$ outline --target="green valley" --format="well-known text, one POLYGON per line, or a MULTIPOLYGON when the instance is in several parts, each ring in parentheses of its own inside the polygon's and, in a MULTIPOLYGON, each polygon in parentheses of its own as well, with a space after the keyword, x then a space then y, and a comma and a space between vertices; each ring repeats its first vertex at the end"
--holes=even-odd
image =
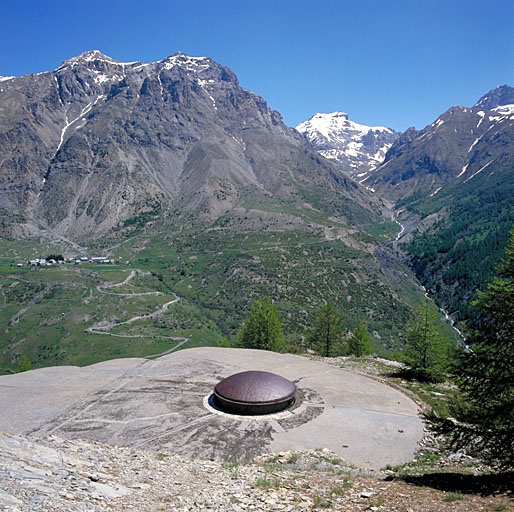
POLYGON ((18 262, 44 254, 64 252, 63 246, 22 242, 5 242, 0 257, 0 319, 5 328, 1 338, 0 366, 3 373, 13 371, 22 354, 36 367, 55 365, 83 365, 118 357, 146 357, 177 349, 203 345, 216 345, 225 337, 233 339, 254 299, 265 296, 271 297, 282 316, 289 350, 303 350, 305 331, 314 323, 316 309, 327 301, 332 301, 343 314, 348 329, 354 330, 360 320, 364 320, 373 334, 374 350, 383 355, 402 348, 401 334, 414 308, 424 297, 412 274, 377 242, 384 236, 383 223, 369 230, 378 234, 352 233, 351 237, 340 224, 329 228, 316 225, 308 232, 298 230, 237 233, 214 224, 211 228, 171 231, 164 221, 133 232, 132 236, 110 248, 98 246, 90 251, 109 255, 117 264, 101 265, 86 262, 79 265, 66 264, 49 267, 16 266, 18 262))

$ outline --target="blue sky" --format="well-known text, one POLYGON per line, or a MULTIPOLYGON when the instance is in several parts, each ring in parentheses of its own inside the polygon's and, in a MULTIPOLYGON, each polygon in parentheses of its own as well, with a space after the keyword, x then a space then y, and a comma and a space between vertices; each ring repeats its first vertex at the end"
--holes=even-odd
POLYGON ((209 56, 234 70, 242 86, 263 95, 269 105, 282 113, 287 124, 293 126, 317 112, 344 111, 360 123, 386 125, 401 131, 411 126, 422 128, 451 106, 457 104, 470 106, 490 89, 505 83, 514 86, 514 0, 508 0, 277 0, 138 0, 1 0, 0 5, 0 75, 20 75, 54 69, 64 60, 90 49, 97 49, 120 61, 155 61, 179 51, 196 56, 209 56))

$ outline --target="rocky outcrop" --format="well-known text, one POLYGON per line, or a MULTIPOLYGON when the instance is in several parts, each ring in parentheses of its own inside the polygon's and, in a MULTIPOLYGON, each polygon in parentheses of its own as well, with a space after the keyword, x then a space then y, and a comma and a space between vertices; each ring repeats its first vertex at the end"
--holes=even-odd
POLYGON ((514 105, 514 88, 507 85, 501 85, 490 91, 480 98, 478 102, 473 107, 490 110, 501 106, 510 105, 514 105))

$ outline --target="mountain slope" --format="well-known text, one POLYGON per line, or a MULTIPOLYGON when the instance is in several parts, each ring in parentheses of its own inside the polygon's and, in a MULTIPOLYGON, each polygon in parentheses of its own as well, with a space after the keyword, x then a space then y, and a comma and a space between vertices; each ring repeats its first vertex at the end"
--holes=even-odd
POLYGON ((261 97, 240 87, 236 77, 230 70, 205 57, 190 57, 180 53, 155 63, 120 63, 94 50, 68 60, 55 71, 3 81, 0 99, 0 112, 3 129, 0 139, 0 147, 6 157, 0 168, 0 205, 24 218, 23 229, 33 232, 35 225, 70 238, 89 238, 117 231, 131 218, 167 211, 194 216, 208 221, 244 205, 245 196, 269 197, 275 201, 320 208, 345 219, 346 211, 335 199, 341 195, 352 201, 350 216, 362 224, 371 223, 380 210, 366 194, 314 153, 297 132, 285 126, 279 114, 269 108, 261 97), (330 199, 334 207, 329 207, 321 197, 330 199))
POLYGON ((393 255, 387 243, 394 238, 399 227, 385 216, 386 205, 353 180, 336 165, 315 152, 306 138, 285 124, 260 96, 241 88, 233 72, 208 58, 176 54, 155 63, 120 63, 94 50, 69 60, 53 72, 0 81, 1 150, 5 158, 0 164, 0 183, 2 244, 0 250, 0 319, 7 327, 1 341, 0 367, 13 369, 23 353, 37 366, 86 363, 119 356, 144 356, 176 349, 178 338, 190 345, 214 344, 236 333, 253 299, 270 296, 283 316, 287 340, 293 348, 302 346, 306 329, 312 324, 317 308, 330 300, 344 313, 350 330, 365 319, 380 354, 401 347, 401 333, 415 305, 424 296, 411 271, 393 255), (26 266, 26 260, 65 253, 69 256, 105 256, 117 265, 102 266, 94 262, 34 268, 26 266))
POLYGON ((489 109, 494 109, 499 106, 514 105, 514 88, 507 85, 499 86, 482 96, 474 106, 478 108, 489 109))
POLYGON ((394 130, 381 126, 368 126, 357 123, 349 119, 348 114, 341 112, 327 113, 318 113, 296 127, 298 131, 304 134, 318 152, 326 158, 339 163, 344 169, 361 178, 376 168, 383 161, 387 151, 398 135, 394 130))
POLYGON ((512 157, 511 135, 514 123, 514 109, 503 106, 488 110, 478 108, 452 107, 429 126, 418 132, 412 130, 398 139, 388 152, 384 162, 365 182, 367 186, 388 197, 397 200, 410 201, 419 197, 436 195, 448 184, 466 183, 480 173, 491 176, 497 172, 506 172, 505 163, 511 161, 512 157))
POLYGON ((395 202, 406 222, 419 224, 418 229, 409 245, 403 246, 411 256, 413 266, 421 281, 443 306, 461 320, 472 321, 474 313, 469 304, 478 290, 491 280, 495 263, 501 256, 514 220, 514 108, 510 103, 513 97, 514 89, 505 85, 487 93, 473 108, 453 107, 422 131, 409 130, 396 141, 388 152, 384 163, 364 184, 395 202))

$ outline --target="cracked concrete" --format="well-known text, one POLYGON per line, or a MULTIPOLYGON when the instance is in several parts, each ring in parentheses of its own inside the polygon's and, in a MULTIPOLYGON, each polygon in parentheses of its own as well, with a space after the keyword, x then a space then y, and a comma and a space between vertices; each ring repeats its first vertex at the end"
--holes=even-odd
POLYGON ((214 348, 195 348, 170 354, 154 360, 134 359, 120 359, 83 367, 55 367, 36 370, 20 374, 0 377, 0 431, 35 436, 54 434, 64 438, 96 440, 110 444, 168 451, 202 459, 247 460, 264 453, 303 449, 328 448, 356 466, 373 469, 402 463, 411 459, 423 434, 423 426, 415 403, 399 391, 371 379, 298 356, 253 350, 214 348), (261 370, 274 372, 296 383, 300 391, 301 400, 291 410, 259 419, 216 413, 203 404, 218 381, 234 373, 245 370, 261 370))

